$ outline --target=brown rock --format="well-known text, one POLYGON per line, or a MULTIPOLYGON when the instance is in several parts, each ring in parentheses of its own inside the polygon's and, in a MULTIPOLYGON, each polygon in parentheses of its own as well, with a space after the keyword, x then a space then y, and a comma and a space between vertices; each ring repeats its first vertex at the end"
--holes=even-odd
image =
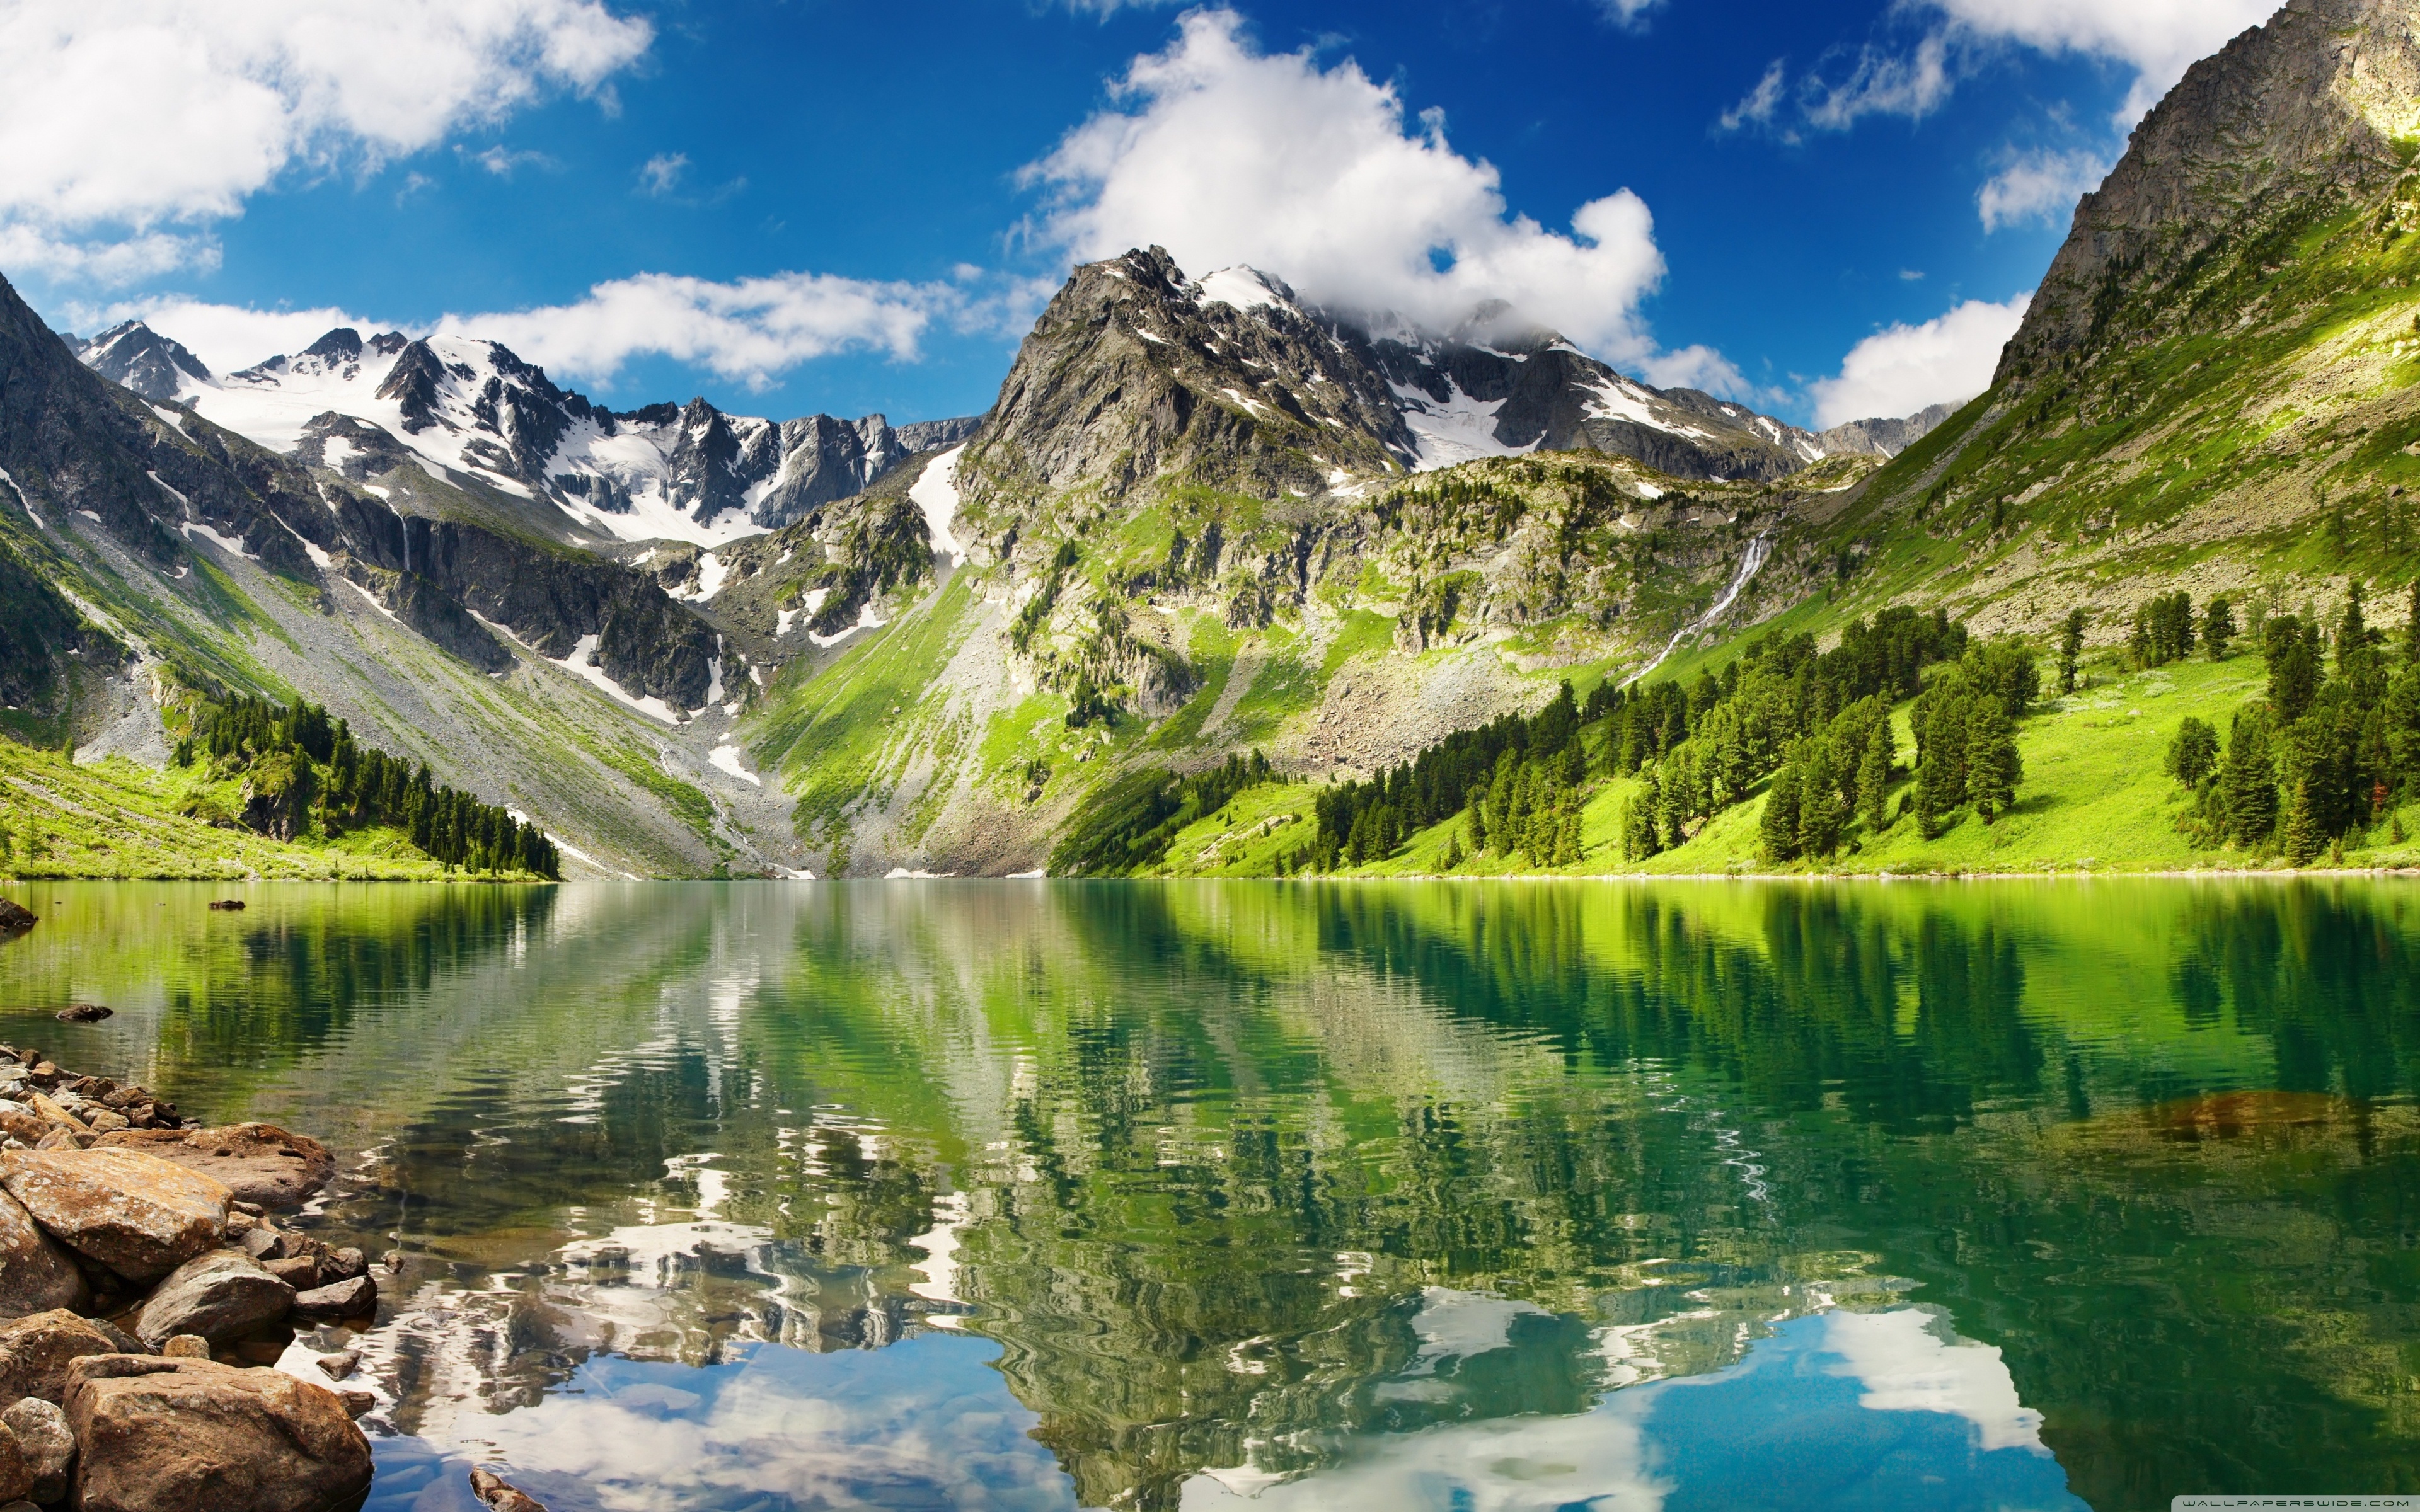
POLYGON ((0 1325, 0 1400, 14 1401, 30 1396, 56 1404, 62 1401, 69 1366, 77 1359, 117 1352, 118 1343, 96 1324, 64 1310, 52 1310, 0 1325))
POLYGON ((0 899, 0 936, 13 936, 28 931, 38 923, 39 916, 10 900, 0 899))
POLYGON ((548 1512, 544 1505, 493 1473, 482 1468, 473 1468, 470 1476, 473 1493, 492 1512, 548 1512))
POLYGON ((221 1241, 230 1193, 225 1185, 209 1177, 133 1149, 99 1149, 0 1152, 0 1185, 26 1208, 38 1224, 74 1249, 134 1282, 152 1280, 221 1241))
POLYGON ((273 1369, 246 1369, 202 1361, 113 1355, 80 1362, 71 1369, 65 1409, 83 1458, 76 1492, 81 1512, 329 1512, 348 1504, 369 1486, 373 1469, 369 1443, 334 1393, 273 1369))
POLYGON ((374 1310, 377 1297, 376 1284, 368 1276, 363 1275, 297 1294, 292 1303, 295 1313, 312 1317, 340 1319, 362 1316, 374 1310))
POLYGON ((154 1348, 179 1335, 198 1335, 214 1343, 231 1340, 285 1318, 297 1301, 294 1288, 240 1252, 218 1250, 190 1259, 163 1279, 137 1315, 134 1333, 154 1348))
POLYGON ((19 1103, 9 1103, 0 1106, 0 1134, 15 1138, 29 1146, 39 1142, 50 1130, 50 1126, 37 1115, 19 1103))
POLYGON ((101 1021, 113 1016, 113 1011, 105 1006, 94 1004, 74 1004, 54 1014, 56 1020, 66 1023, 90 1023, 101 1021))
POLYGON ((343 1389, 336 1393, 350 1417, 358 1419, 376 1408, 378 1401, 374 1393, 358 1389, 343 1389))
POLYGON ((36 1503, 55 1504, 67 1496, 76 1444, 63 1411, 54 1404, 34 1397, 25 1397, 0 1413, 0 1425, 5 1425, 14 1435, 33 1477, 28 1496, 36 1503))
POLYGON ((311 1290, 319 1285, 318 1261, 307 1254, 290 1257, 271 1259, 261 1262, 261 1269, 299 1291, 311 1290))
POLYGON ((89 1288, 70 1254, 41 1230, 21 1203, 0 1192, 0 1319, 60 1308, 80 1309, 90 1303, 89 1288))
POLYGON ((207 1360, 211 1358, 209 1341, 200 1335, 186 1334, 172 1336, 162 1345, 159 1351, 163 1358, 191 1358, 207 1360))
POLYGON ((358 1356, 356 1352, 349 1350, 320 1356, 317 1362, 320 1369, 332 1378, 340 1380, 351 1374, 358 1365, 358 1356))
POLYGON ((13 1432, 4 1426, 0 1426, 0 1497, 16 1500, 27 1497, 35 1487, 35 1473, 13 1432))
POLYGON ((241 900, 213 900, 206 906, 212 911, 243 911, 246 907, 246 903, 241 900))
POLYGON ((138 1149, 225 1182, 240 1199, 272 1208, 297 1206, 323 1187, 334 1173, 334 1157, 319 1142, 265 1123, 248 1123, 220 1128, 186 1130, 126 1130, 105 1134, 98 1143, 101 1148, 138 1149))
POLYGON ((349 1246, 331 1250, 320 1261, 322 1275, 329 1280, 349 1279, 367 1273, 367 1261, 363 1250, 349 1246))
POLYGON ((97 1133, 103 1134, 122 1131, 130 1127, 130 1121, 124 1114, 106 1107, 88 1109, 85 1119, 88 1127, 97 1133))

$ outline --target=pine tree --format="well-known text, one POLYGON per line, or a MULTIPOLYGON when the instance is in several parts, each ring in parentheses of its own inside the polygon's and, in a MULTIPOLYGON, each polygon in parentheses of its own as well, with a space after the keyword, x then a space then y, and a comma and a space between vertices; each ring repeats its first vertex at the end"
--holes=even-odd
POLYGON ((1771 780, 1761 822, 1761 839, 1765 858, 1770 862, 1785 862, 1795 858, 1799 851, 1800 804, 1800 774, 1794 762, 1785 763, 1771 780))
POLYGON ((2211 601, 2205 613, 2202 640, 2210 660, 2218 661, 2226 659, 2229 653, 2230 643, 2239 631, 2226 597, 2217 596, 2211 601))
POLYGON ((1880 834, 1887 825, 1886 799, 1895 750, 1895 740, 1887 715, 1875 725, 1865 750, 1857 773, 1858 806, 1872 831, 1880 834))
POLYGON ((2257 852, 2268 846, 2275 831, 2279 800, 2266 714, 2256 706, 2237 711, 2230 727, 2227 749, 2220 779, 2226 837, 2244 850, 2257 852))
POLYGON ((2211 725, 2197 717, 2188 717, 2182 720, 2166 754, 2165 766, 2168 773, 2189 789, 2197 789, 2217 766, 2219 748, 2216 733, 2211 725))
POLYGON ((2410 593, 2407 622, 2404 630, 2404 653, 2408 663, 2420 666, 2420 577, 2415 577, 2410 587, 2410 593))
POLYGON ((2088 622, 2087 611, 2079 608, 2071 610, 2062 625, 2058 656, 2059 687, 2061 694, 2072 694, 2076 689, 2078 670, 2085 630, 2088 622))
POLYGON ((2022 765, 2011 723, 1995 700, 1982 699, 1975 701, 1967 720, 1966 787, 1980 820, 1988 825, 2012 803, 2022 778, 2022 765))
POLYGON ((2319 852, 2321 841, 2319 827, 2313 812, 2307 780, 2297 783, 2293 801, 2288 810, 2284 837, 2285 856, 2289 864, 2298 867, 2306 866, 2319 852))
POLYGON ((1439 871, 1449 873, 1457 871, 1463 863, 1464 857, 1460 846, 1458 833, 1449 828, 1446 846, 1439 859, 1439 871))

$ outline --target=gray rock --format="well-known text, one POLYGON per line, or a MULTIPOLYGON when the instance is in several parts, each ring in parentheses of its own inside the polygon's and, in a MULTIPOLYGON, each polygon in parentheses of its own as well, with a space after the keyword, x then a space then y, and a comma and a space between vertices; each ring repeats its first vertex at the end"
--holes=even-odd
POLYGON ((214 1344, 231 1339, 284 1319, 296 1304, 295 1289, 238 1252, 220 1250, 190 1260, 164 1278, 137 1316, 135 1334, 155 1348, 178 1335, 199 1335, 214 1344))
POLYGON ((70 1254, 41 1230, 21 1203, 0 1192, 0 1318, 15 1318, 56 1308, 80 1309, 89 1303, 89 1288, 70 1254))
POLYGON ((83 1457, 75 1491, 81 1512, 330 1512, 362 1495, 372 1478, 370 1444, 334 1393, 271 1368, 248 1369, 201 1361, 112 1355, 79 1362, 71 1368, 65 1412, 83 1457))
POLYGON ((295 1312, 309 1317, 339 1319, 362 1316, 374 1310, 377 1297, 376 1282, 364 1275, 294 1295, 292 1305, 295 1312))
POLYGON ((14 1435, 33 1477, 29 1499, 39 1504, 54 1504, 66 1498, 77 1445, 62 1408, 37 1397, 25 1397, 0 1413, 0 1425, 5 1425, 14 1435))

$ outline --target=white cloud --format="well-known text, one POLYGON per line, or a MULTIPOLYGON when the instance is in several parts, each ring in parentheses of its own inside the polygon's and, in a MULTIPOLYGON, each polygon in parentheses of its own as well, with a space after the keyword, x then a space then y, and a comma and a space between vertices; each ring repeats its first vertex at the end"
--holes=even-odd
POLYGON ((1954 85, 1950 40, 1945 33, 1936 31, 1920 39, 1912 53, 1901 55, 1870 47, 1861 49, 1846 77, 1833 84, 1810 74, 1801 87, 1801 104, 1807 124, 1823 130, 1845 130, 1866 115, 1891 115, 1917 120, 1942 106, 1954 85))
POLYGON ((497 340, 554 374, 607 381, 633 357, 659 355, 706 367, 724 378, 760 385, 801 362, 846 350, 877 350, 904 360, 918 356, 920 337, 937 316, 952 313, 960 305, 958 291, 947 285, 873 282, 824 274, 788 273, 721 283, 672 274, 646 273, 597 285, 578 302, 515 312, 446 316, 439 322, 440 332, 497 340))
POLYGON ((2073 52, 2123 64, 2137 71, 2119 117, 2130 124, 2169 89, 2195 61, 2216 51, 2238 33, 2267 19, 2276 0, 1927 0, 1955 24, 1979 37, 2008 39, 2049 53, 2073 52))
POLYGON ((70 303, 62 311, 77 331, 90 334, 128 319, 138 319, 194 351, 214 374, 224 375, 249 367, 275 355, 298 353, 331 329, 350 326, 365 335, 396 329, 334 307, 266 310, 202 301, 180 296, 160 296, 101 304, 70 303))
MULTIPOLYGON (((85 260, 54 256, 39 267, 98 278, 113 271, 110 243, 158 241, 162 225, 196 226, 240 212, 244 200, 290 170, 373 164, 431 147, 461 124, 496 121, 552 88, 595 93, 650 46, 647 22, 615 16, 598 0, 246 0, 240 4, 193 4, 186 0, 15 0, 0 11, 0 220, 53 243, 85 245, 85 260)), ((183 238, 187 258, 208 251, 205 238, 183 238)))
POLYGON ((640 171, 641 190, 647 194, 659 197, 669 193, 677 187, 690 163, 685 153, 657 154, 648 159, 640 171))
POLYGON ((1819 428, 1860 419, 1903 417, 1938 403, 1961 403, 1988 389, 2001 349, 2015 332, 2032 297, 2028 292, 2000 303, 1969 300, 1934 319, 1914 326, 1895 324, 1859 342, 1844 358, 1839 375, 1809 384, 1819 428))
POLYGON ((1042 235, 1083 259, 1106 257, 1138 245, 1164 244, 1191 275, 1245 263, 1282 276, 1311 301, 1374 313, 1389 309, 1432 326, 1451 326, 1495 297, 1613 361, 1642 364, 1657 354, 1637 309, 1665 271, 1646 204, 1624 189, 1580 206, 1566 235, 1508 211, 1495 167, 1454 152, 1437 113, 1423 113, 1409 131, 1399 96, 1348 60, 1324 69, 1310 51, 1264 55, 1250 44, 1232 10, 1191 12, 1168 50, 1138 57, 1113 89, 1121 104, 1078 126, 1026 177, 1055 191, 1042 235))
POLYGON ((518 168, 530 165, 550 171, 559 170, 562 164, 548 154, 534 150, 514 151, 500 146, 493 146, 475 154, 458 147, 457 151, 464 161, 473 163, 494 176, 509 179, 518 168))
POLYGON ((1755 88, 1718 118, 1718 126, 1724 131, 1736 131, 1749 125, 1762 126, 1770 123, 1782 100, 1787 76, 1785 60, 1777 59, 1769 64, 1755 88))
POLYGON ((1795 101, 1794 119, 1818 130, 1845 131, 1869 114, 1919 119, 1944 105, 1961 77, 1975 70, 1993 50, 2015 44, 2055 55, 2073 53, 2131 69, 2133 77, 2116 118, 2121 130, 2140 117, 2193 64, 2273 11, 2275 0, 1900 0, 1896 15, 1931 18, 1913 47, 1903 52, 1869 43, 1854 52, 1844 77, 1827 81, 1823 64, 1791 86, 1782 65, 1775 63, 1747 96, 1717 118, 1719 129, 1732 131, 1747 126, 1776 128, 1786 140, 1797 134, 1776 124, 1784 103, 1795 101))
POLYGON ((1978 192, 1978 212, 1987 232, 2031 220, 2054 224, 2071 208, 2082 194, 2097 187, 2106 176, 2111 164, 2098 153, 2082 149, 2057 153, 2045 149, 2019 155, 1978 192))
POLYGON ((1662 4, 1662 0, 1596 0, 1598 9, 1607 22, 1619 27, 1627 29, 1641 26, 1643 14, 1662 4))

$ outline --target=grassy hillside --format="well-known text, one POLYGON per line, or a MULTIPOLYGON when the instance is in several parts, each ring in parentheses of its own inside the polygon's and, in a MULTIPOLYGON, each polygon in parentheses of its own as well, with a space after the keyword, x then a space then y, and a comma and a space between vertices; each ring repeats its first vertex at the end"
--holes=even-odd
POLYGON ((316 833, 287 843, 209 819, 242 809, 240 780, 212 778, 205 766, 153 770, 117 757, 86 765, 10 741, 0 739, 0 875, 19 879, 440 879, 448 872, 411 845, 403 832, 389 826, 364 827, 333 837, 316 833))
MULTIPOLYGON (((2164 770, 2166 751, 2183 719, 2196 717, 2224 732, 2237 710, 2264 693, 2267 673, 2259 657, 2242 654, 2216 663, 2196 659, 2137 671, 2119 654, 2088 658, 2077 692, 2046 700, 2016 726, 2024 776, 2014 805, 1987 825, 1968 807, 1938 836, 1927 840, 1899 808, 1913 790, 1911 700, 1893 706, 1892 726, 1900 767, 1888 789, 1892 821, 1878 833, 1861 818, 1848 821, 1840 852, 1824 859, 1775 863, 1761 853, 1759 833, 1771 781, 1761 782, 1747 800, 1712 818, 1678 846, 1640 859, 1623 854, 1619 816, 1642 792, 1638 779, 1592 776, 1581 810, 1582 855, 1567 864, 1539 867, 1524 856, 1474 855, 1466 814, 1419 829, 1388 858, 1333 869, 1345 876, 1677 874, 1896 874, 2273 869, 2287 864, 2274 846, 2251 849, 2198 843, 2178 827, 2193 795, 2164 770)), ((1150 875, 1241 877, 1280 875, 1312 829, 1320 782, 1280 782, 1252 787, 1176 832, 1150 875)), ((2420 802, 2399 801, 2314 865, 2359 868, 2420 866, 2420 840, 2397 840, 2396 830, 2420 835, 2420 802)), ((1600 724, 1582 731, 1596 771, 1606 732, 1600 724)))

